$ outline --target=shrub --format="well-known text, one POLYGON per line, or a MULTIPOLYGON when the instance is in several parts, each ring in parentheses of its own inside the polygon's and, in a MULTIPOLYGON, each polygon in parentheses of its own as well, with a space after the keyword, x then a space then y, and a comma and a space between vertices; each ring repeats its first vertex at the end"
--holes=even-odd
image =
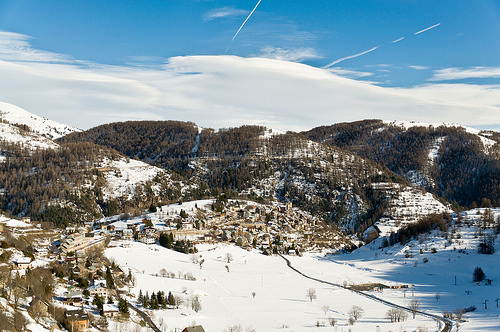
POLYGON ((473 275, 473 281, 475 282, 479 282, 483 281, 485 277, 485 273, 483 271, 480 267, 476 267, 474 270, 473 275))

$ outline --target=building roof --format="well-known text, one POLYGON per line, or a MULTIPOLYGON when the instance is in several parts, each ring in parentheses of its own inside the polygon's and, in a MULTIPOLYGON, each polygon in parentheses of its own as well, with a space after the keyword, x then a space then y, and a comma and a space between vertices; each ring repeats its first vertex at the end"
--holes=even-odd
POLYGON ((17 259, 14 262, 17 264, 30 264, 31 262, 31 258, 27 257, 21 257, 17 259))
POLYGON ((116 305, 112 304, 103 304, 103 312, 118 312, 118 307, 116 305))
POLYGON ((204 328, 200 325, 196 325, 198 326, 193 326, 187 327, 181 332, 205 332, 204 328))
POLYGON ((67 310, 65 313, 66 318, 70 321, 76 321, 89 320, 89 315, 85 312, 82 310, 67 310))

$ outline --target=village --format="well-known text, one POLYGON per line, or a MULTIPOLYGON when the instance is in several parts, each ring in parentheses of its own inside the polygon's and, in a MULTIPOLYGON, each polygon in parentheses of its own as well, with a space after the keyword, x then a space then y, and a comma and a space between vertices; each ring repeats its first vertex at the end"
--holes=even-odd
MULTIPOLYGON (((230 243, 246 250, 258 249, 263 255, 284 254, 294 256, 304 252, 330 248, 338 248, 342 238, 335 229, 308 213, 293 207, 291 203, 267 205, 246 201, 228 201, 220 203, 216 199, 181 203, 156 208, 136 217, 116 216, 62 229, 44 230, 41 224, 26 218, 19 220, 3 217, 0 226, 4 236, 2 257, 11 257, 2 266, 2 288, 4 296, 17 304, 23 302, 29 316, 22 321, 27 324, 31 319, 51 330, 63 327, 71 331, 82 331, 94 328, 102 330, 112 322, 135 320, 139 327, 149 324, 143 311, 148 305, 142 298, 134 301, 129 289, 134 287, 134 277, 132 271, 107 259, 103 252, 105 248, 116 246, 127 248, 137 241, 151 246, 158 244, 189 254, 197 253, 196 244, 230 243), (37 288, 29 283, 33 274, 48 274, 45 287, 37 291, 32 290, 37 288)), ((167 296, 158 294, 158 307, 174 309, 180 305, 167 296)), ((186 331, 203 331, 201 326, 194 330, 189 327, 186 331)), ((174 272, 172 277, 189 278, 189 276, 177 276, 174 272)))

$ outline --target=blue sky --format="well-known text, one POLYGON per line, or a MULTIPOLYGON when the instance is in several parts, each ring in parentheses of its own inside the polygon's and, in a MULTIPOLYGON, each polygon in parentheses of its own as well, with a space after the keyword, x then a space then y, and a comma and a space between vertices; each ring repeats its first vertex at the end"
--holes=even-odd
MULTIPOLYGON (((489 107, 486 115, 477 117, 476 124, 465 116, 447 120, 487 128, 499 128, 500 116, 494 117, 499 105, 492 101, 497 97, 500 73, 500 0, 262 0, 233 42, 233 37, 258 1, 181 0, 159 1, 72 1, 2 0, 0 7, 0 60, 40 70, 41 63, 45 70, 67 78, 69 69, 78 71, 83 75, 105 75, 109 81, 124 79, 151 87, 162 77, 192 74, 191 69, 172 68, 173 59, 181 57, 192 60, 182 66, 198 68, 200 89, 207 73, 222 60, 237 56, 240 60, 258 58, 286 61, 292 69, 303 68, 292 64, 304 64, 312 71, 319 69, 360 83, 390 89, 377 91, 394 93, 411 92, 411 98, 434 98, 433 102, 452 104, 457 102, 469 107, 474 104, 474 97, 478 98, 477 104, 489 107), (217 63, 201 67, 197 63, 199 56, 208 56, 217 63), (463 88, 460 98, 468 100, 453 100, 452 92, 463 88), (435 100, 439 96, 448 96, 450 100, 435 100), (47 65, 55 66, 49 71, 47 65)), ((173 104, 159 104, 160 96, 153 102, 145 97, 143 110, 134 117, 172 118, 195 121, 200 118, 199 106, 182 104, 175 113, 167 113, 173 104)), ((47 108, 56 109, 58 105, 41 104, 36 93, 27 90, 24 96, 18 91, 10 92, 6 89, 0 96, 3 101, 16 103, 32 112, 48 112, 47 108)), ((98 107, 98 100, 92 100, 88 92, 99 88, 81 87, 81 78, 73 91, 86 106, 98 107)), ((223 76, 238 81, 235 68, 222 66, 220 72, 212 74, 217 78, 223 76)), ((117 115, 106 117, 111 121, 127 117, 119 112, 119 106, 108 104, 104 111, 117 115)), ((31 86, 34 91, 38 78, 16 76, 20 86, 31 86)), ((403 118, 433 121, 430 112, 420 117, 405 112, 403 118)), ((360 112, 357 116, 384 118, 374 106, 374 112, 360 112)), ((226 106, 236 112, 248 112, 232 101, 226 106)), ((262 123, 267 121, 264 109, 272 105, 256 105, 262 112, 262 123)), ((242 116, 240 121, 260 122, 254 117, 242 116)), ((332 116, 331 122, 356 119, 332 116)), ((121 91, 119 83, 113 89, 117 99, 121 91)), ((65 120, 64 115, 45 113, 57 119, 65 120)), ((450 114, 446 112, 436 120, 443 121, 450 114)), ((268 71, 257 79, 270 79, 268 71)), ((60 90, 53 98, 65 99, 60 90)), ((85 127, 96 125, 95 121, 79 125, 85 127)), ((159 93, 168 95, 171 91, 164 89, 159 93)), ((14 73, 11 65, 5 75, 14 73)), ((278 117, 275 109, 269 117, 278 117)), ((76 120, 67 113, 66 118, 76 120)), ((240 62, 248 66, 254 63, 240 62)), ((71 109, 65 101, 65 109, 71 109)), ((216 107, 224 110, 224 104, 216 107)), ((239 73, 247 79, 254 79, 239 73)))

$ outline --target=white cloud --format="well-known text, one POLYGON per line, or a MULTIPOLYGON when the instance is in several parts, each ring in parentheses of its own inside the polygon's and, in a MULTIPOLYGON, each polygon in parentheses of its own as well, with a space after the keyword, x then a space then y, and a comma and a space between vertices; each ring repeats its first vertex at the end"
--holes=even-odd
POLYGON ((68 62, 72 61, 70 57, 55 53, 33 49, 28 41, 32 38, 23 34, 1 31, 0 32, 0 59, 8 61, 20 61, 43 62, 68 62))
POLYGON ((356 71, 342 68, 334 67, 327 69, 327 70, 332 73, 341 76, 352 78, 362 78, 372 76, 375 74, 368 72, 366 72, 356 71))
POLYGON ((411 65, 407 67, 415 70, 427 70, 431 68, 424 66, 411 65))
POLYGON ((457 80, 472 78, 500 78, 500 67, 474 67, 470 68, 448 68, 442 69, 435 71, 433 77, 429 80, 432 81, 457 80))
POLYGON ((222 8, 217 8, 210 11, 204 14, 204 19, 207 21, 213 20, 215 19, 231 17, 242 16, 246 15, 250 12, 248 10, 238 9, 231 7, 224 7, 222 8))
POLYGON ((310 60, 314 59, 323 58, 312 48, 302 48, 288 49, 278 48, 267 46, 261 50, 260 57, 279 60, 287 61, 300 62, 306 60, 310 60))
MULTIPOLYGON (((84 129, 104 123, 129 120, 163 120, 167 119, 191 121, 205 127, 221 128, 246 124, 261 124, 281 130, 304 130, 315 126, 371 118, 379 118, 393 120, 414 120, 424 122, 455 122, 470 126, 483 125, 500 127, 500 86, 444 85, 431 85, 406 89, 385 88, 339 76, 329 71, 298 63, 262 58, 244 58, 233 56, 191 56, 170 58, 165 65, 157 67, 112 66, 65 63, 39 62, 42 51, 32 52, 22 52, 21 57, 14 60, 11 54, 5 58, 0 50, 0 101, 12 103, 39 115, 84 129)), ((47 59, 66 58, 55 54, 47 59)))

